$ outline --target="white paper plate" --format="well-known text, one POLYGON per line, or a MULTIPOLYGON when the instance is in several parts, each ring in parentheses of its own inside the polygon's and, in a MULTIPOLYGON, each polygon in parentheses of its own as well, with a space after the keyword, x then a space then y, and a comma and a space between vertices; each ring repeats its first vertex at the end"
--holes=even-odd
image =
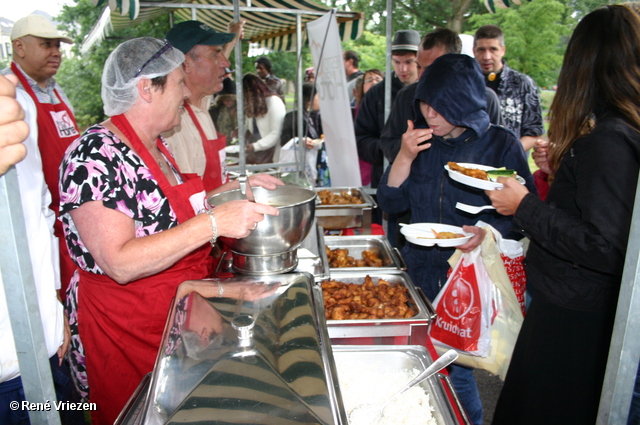
POLYGON ((313 146, 317 146, 321 145, 324 141, 324 139, 313 139, 311 142, 311 143, 313 146))
MULTIPOLYGON (((472 177, 450 169, 448 165, 443 166, 448 171, 449 177, 453 180, 471 187, 483 190, 489 190, 502 189, 504 184, 488 180, 484 180, 472 177)), ((470 163, 458 163, 459 166, 466 168, 478 169, 485 171, 497 169, 494 167, 470 163)), ((517 175, 516 179, 522 184, 524 185, 525 181, 521 176, 517 175)))
POLYGON ((474 234, 464 232, 461 227, 437 223, 415 223, 410 225, 405 225, 401 227, 401 232, 409 242, 423 246, 432 246, 437 245, 443 247, 454 247, 462 245, 468 241, 474 234), (431 230, 438 232, 452 232, 466 235, 464 237, 449 239, 437 239, 431 230))
POLYGON ((225 152, 230 154, 239 153, 240 147, 239 145, 229 145, 224 148, 225 152))

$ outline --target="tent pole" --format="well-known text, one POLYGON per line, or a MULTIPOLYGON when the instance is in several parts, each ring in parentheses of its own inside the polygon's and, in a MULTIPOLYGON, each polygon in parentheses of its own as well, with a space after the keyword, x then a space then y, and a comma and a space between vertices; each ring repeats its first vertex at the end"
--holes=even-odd
POLYGON ((305 171, 306 149, 304 141, 305 134, 303 125, 304 103, 302 91, 302 64, 301 59, 302 41, 301 16, 296 14, 296 49, 298 61, 296 82, 297 104, 297 125, 299 138, 298 141, 299 149, 296 150, 299 155, 298 160, 298 173, 305 171))
MULTIPOLYGON (((237 110, 238 132, 239 158, 239 170, 241 174, 245 174, 246 171, 245 132, 244 100, 242 79, 243 75, 242 66, 242 51, 241 40, 235 45, 235 64, 236 86, 236 100, 237 110)), ((233 5, 234 21, 239 22, 241 18, 240 11, 239 0, 233 0, 233 5)))

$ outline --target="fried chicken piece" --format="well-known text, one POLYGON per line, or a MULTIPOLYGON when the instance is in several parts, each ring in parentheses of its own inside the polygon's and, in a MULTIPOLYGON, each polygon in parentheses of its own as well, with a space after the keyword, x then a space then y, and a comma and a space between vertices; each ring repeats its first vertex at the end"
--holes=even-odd
POLYGON ((451 170, 456 171, 468 176, 479 179, 484 180, 489 180, 486 172, 482 170, 470 168, 463 167, 454 162, 448 162, 447 164, 451 170))

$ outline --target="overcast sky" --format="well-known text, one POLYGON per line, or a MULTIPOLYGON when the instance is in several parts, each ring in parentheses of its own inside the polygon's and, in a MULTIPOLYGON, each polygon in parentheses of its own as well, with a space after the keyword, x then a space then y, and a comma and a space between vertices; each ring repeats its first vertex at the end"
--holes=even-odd
POLYGON ((75 3, 71 0, 6 0, 7 2, 11 1, 11 7, 3 7, 0 12, 0 16, 4 17, 13 21, 15 21, 24 16, 28 15, 36 10, 40 10, 48 13, 53 17, 57 16, 60 12, 62 8, 62 5, 74 5, 75 3))

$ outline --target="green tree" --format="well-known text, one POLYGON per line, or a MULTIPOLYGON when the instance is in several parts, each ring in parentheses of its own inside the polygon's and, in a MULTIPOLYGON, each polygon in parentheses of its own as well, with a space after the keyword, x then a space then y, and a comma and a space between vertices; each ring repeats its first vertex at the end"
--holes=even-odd
POLYGON ((368 31, 364 31, 361 37, 357 39, 342 43, 343 50, 352 50, 357 52, 360 57, 359 69, 366 70, 373 68, 378 68, 384 72, 386 65, 385 59, 386 53, 386 36, 377 35, 368 31))
POLYGON ((73 47, 73 57, 64 59, 56 77, 68 96, 75 112, 78 125, 82 129, 105 119, 100 95, 102 70, 107 57, 117 45, 128 39, 140 36, 148 36, 162 38, 166 32, 170 28, 168 15, 147 21, 135 26, 114 32, 102 42, 94 44, 87 53, 81 53, 80 48, 85 35, 89 33, 101 14, 104 8, 94 6, 90 0, 76 0, 76 6, 64 6, 61 14, 56 18, 62 25, 75 43, 73 47))
POLYGON ((565 16, 565 6, 555 0, 535 0, 514 8, 504 9, 498 9, 495 14, 474 15, 469 20, 472 27, 471 35, 480 26, 490 24, 499 25, 504 32, 506 49, 505 58, 511 68, 531 76, 539 87, 552 87, 556 82, 566 46, 566 39, 575 25, 575 19, 565 16))

